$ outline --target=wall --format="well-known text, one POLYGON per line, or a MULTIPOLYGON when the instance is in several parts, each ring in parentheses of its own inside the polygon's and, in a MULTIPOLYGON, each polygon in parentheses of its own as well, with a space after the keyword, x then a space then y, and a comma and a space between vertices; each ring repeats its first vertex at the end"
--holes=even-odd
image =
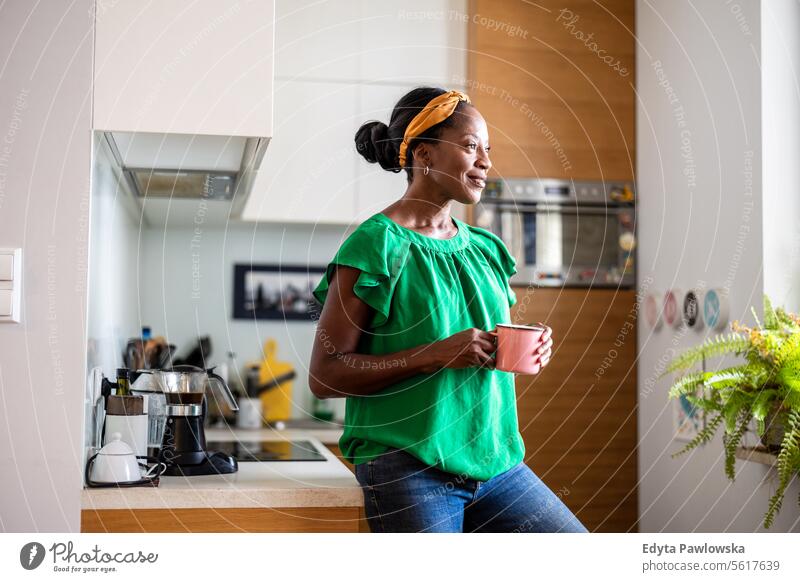
MULTIPOLYGON (((671 288, 722 287, 730 292, 731 318, 752 322, 749 306, 760 303, 766 277, 761 269, 771 225, 763 225, 768 207, 762 204, 762 116, 760 63, 761 28, 760 2, 750 0, 737 2, 637 1, 637 93, 637 182, 639 197, 639 287, 642 292, 671 288)), ((667 330, 653 331, 639 318, 639 425, 640 531, 759 531, 773 486, 768 480, 772 475, 763 464, 737 462, 737 481, 731 485, 724 476, 720 431, 714 442, 676 460, 670 457, 686 443, 673 440, 673 404, 666 399, 670 378, 657 379, 664 363, 677 351, 696 344, 715 332, 667 330)), ((798 530, 797 483, 788 490, 783 508, 773 527, 774 531, 798 530)))
POLYGON ((763 185, 763 223, 765 227, 764 250, 764 288, 775 303, 800 312, 800 235, 797 226, 800 222, 800 162, 800 78, 800 35, 797 30, 800 19, 800 4, 791 0, 770 0, 761 3, 762 32, 761 39, 762 83, 763 185))
POLYGON ((122 179, 107 143, 101 134, 94 134, 91 196, 90 245, 88 284, 87 347, 86 356, 88 376, 84 401, 84 443, 86 459, 91 452, 88 448, 95 445, 94 404, 100 389, 99 380, 103 375, 112 380, 116 377, 116 368, 123 367, 122 352, 128 338, 136 335, 140 325, 136 299, 138 290, 136 285, 139 257, 138 241, 140 229, 139 213, 126 181, 122 179))
POLYGON ((0 530, 8 532, 43 531, 78 531, 80 523, 80 497, 82 482, 82 439, 86 336, 86 279, 88 256, 89 189, 91 162, 92 1, 88 0, 48 3, 33 3, 17 0, 0 6, 0 107, 0 246, 23 247, 23 320, 21 324, 0 324, 0 413, 4 428, 0 433, 0 530))
MULTIPOLYGON (((298 374, 294 382, 293 418, 310 415, 312 398, 308 386, 307 377, 315 326, 309 321, 257 320, 232 320, 233 265, 237 263, 297 264, 326 265, 347 235, 345 227, 317 225, 281 225, 231 223, 227 226, 206 226, 199 213, 196 228, 151 228, 143 232, 141 246, 141 280, 138 300, 143 324, 151 326, 154 335, 163 335, 178 347, 178 355, 185 354, 199 335, 209 335, 212 340, 211 364, 226 362, 228 351, 236 352, 238 364, 261 359, 261 348, 267 338, 277 339, 279 360, 291 362, 298 374)), ((344 399, 332 400, 337 418, 344 418, 344 399)))
POLYGON ((90 234, 91 240, 88 304, 88 339, 87 362, 89 370, 98 366, 107 377, 114 379, 116 368, 123 366, 122 353, 128 338, 137 336, 141 326, 138 309, 138 288, 136 284, 139 265, 139 237, 142 232, 133 199, 126 181, 121 179, 105 139, 98 133, 95 138, 95 157, 93 167, 90 234))

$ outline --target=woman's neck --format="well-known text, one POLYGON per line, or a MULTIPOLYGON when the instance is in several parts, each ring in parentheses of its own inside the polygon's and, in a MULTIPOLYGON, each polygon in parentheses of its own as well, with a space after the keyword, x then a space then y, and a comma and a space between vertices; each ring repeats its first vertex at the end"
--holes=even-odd
POLYGON ((429 190, 425 191, 412 184, 406 191, 403 197, 385 209, 383 213, 396 222, 407 228, 418 231, 429 236, 441 236, 445 239, 452 234, 455 227, 451 217, 452 199, 436 195, 429 190))

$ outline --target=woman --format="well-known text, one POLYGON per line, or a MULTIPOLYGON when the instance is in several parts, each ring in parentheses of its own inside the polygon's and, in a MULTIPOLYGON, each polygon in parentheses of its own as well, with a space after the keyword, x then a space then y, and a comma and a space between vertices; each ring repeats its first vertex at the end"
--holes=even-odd
MULTIPOLYGON (((434 88, 416 88, 396 104, 389 125, 376 121, 365 123, 355 135, 357 150, 366 160, 392 172, 407 171, 408 185, 403 197, 360 225, 339 249, 313 294, 323 304, 310 366, 310 387, 318 398, 347 397, 345 427, 340 446, 345 457, 356 465, 356 476, 363 489, 367 519, 372 532, 555 531, 586 532, 581 523, 523 462, 524 446, 517 425, 514 375, 494 369, 495 336, 488 331, 510 320, 509 308, 516 300, 507 280, 515 271, 515 263, 498 236, 450 217, 453 203, 477 204, 490 167, 487 124, 465 94, 434 88)), ((549 327, 535 353, 543 368, 549 361, 552 344, 549 327)))

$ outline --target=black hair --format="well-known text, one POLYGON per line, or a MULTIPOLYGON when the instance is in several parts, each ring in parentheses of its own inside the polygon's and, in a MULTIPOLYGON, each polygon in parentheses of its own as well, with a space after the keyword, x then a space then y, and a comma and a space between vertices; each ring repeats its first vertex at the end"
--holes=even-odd
POLYGON ((400 167, 399 150, 406 128, 414 117, 433 99, 447 92, 445 89, 432 87, 418 87, 405 94, 395 105, 388 125, 380 121, 368 121, 359 128, 355 136, 356 150, 370 163, 378 163, 383 169, 397 173, 404 169, 407 173, 407 178, 410 183, 413 175, 413 151, 420 142, 436 142, 444 129, 455 126, 459 120, 457 114, 468 104, 463 101, 458 103, 453 115, 433 126, 409 142, 406 152, 406 163, 404 168, 400 167))

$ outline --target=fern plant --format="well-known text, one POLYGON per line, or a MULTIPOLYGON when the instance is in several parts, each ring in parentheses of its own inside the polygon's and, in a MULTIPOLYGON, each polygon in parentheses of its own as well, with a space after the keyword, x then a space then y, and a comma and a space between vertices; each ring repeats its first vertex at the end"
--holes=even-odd
POLYGON ((733 321, 731 333, 718 335, 678 355, 668 364, 663 375, 673 373, 679 374, 669 392, 670 399, 684 397, 694 406, 708 414, 708 424, 684 448, 673 455, 678 456, 712 440, 720 426, 724 426, 723 440, 726 475, 732 482, 735 478, 735 453, 751 423, 754 419, 757 433, 764 441, 768 418, 782 425, 783 432, 777 457, 778 487, 770 499, 764 519, 764 528, 770 528, 781 507, 785 491, 793 477, 800 471, 800 317, 781 308, 774 309, 769 298, 764 296, 764 323, 760 322, 754 309, 756 325, 752 328, 733 321), (713 372, 686 372, 691 368, 711 357, 733 355, 740 357, 738 364, 713 372))

